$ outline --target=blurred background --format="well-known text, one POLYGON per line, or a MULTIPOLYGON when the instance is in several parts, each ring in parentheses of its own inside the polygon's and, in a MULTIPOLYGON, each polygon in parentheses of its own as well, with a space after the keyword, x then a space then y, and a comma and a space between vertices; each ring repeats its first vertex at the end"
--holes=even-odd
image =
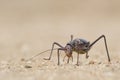
MULTIPOLYGON (((69 43, 70 39, 70 35, 73 34, 75 39, 76 38, 82 38, 87 40, 91 42, 93 41, 101 35, 103 34, 106 35, 107 40, 109 49, 112 56, 114 54, 115 57, 119 55, 120 57, 119 50, 120 44, 119 46, 120 36, 119 38, 120 33, 119 28, 120 30, 120 1, 118 0, 0 0, 0 60, 6 59, 4 60, 15 59, 19 59, 23 57, 29 57, 35 54, 47 49, 51 49, 52 44, 54 41, 58 42, 62 45, 65 46, 68 41, 69 43)), ((92 50, 92 52, 97 51, 104 51, 104 45, 102 40, 97 43, 92 50)))

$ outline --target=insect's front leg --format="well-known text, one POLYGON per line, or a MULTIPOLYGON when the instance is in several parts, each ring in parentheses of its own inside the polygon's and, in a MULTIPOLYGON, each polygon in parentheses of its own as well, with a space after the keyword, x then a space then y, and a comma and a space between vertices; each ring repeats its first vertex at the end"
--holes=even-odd
POLYGON ((68 57, 67 63, 69 63, 69 61, 70 57, 68 57))
POLYGON ((73 56, 71 56, 72 61, 73 63, 73 56))
POLYGON ((71 54, 71 57, 70 57, 67 56, 66 54, 63 59, 64 62, 65 58, 66 57, 68 57, 67 64, 68 63, 69 63, 70 58, 72 59, 72 63, 73 61, 73 56, 71 54))
POLYGON ((53 52, 54 46, 55 45, 59 46, 61 49, 64 49, 64 47, 58 43, 56 42, 55 41, 52 45, 51 53, 50 54, 49 58, 45 59, 47 58, 43 58, 46 60, 50 60, 53 52))
POLYGON ((65 55, 63 59, 63 63, 64 62, 66 55, 65 55))
POLYGON ((62 50, 66 50, 63 48, 59 48, 57 51, 58 61, 58 65, 60 65, 60 55, 59 51, 62 50))
POLYGON ((73 56, 71 55, 72 56, 68 57, 67 63, 69 63, 70 57, 72 60, 73 63, 73 56))

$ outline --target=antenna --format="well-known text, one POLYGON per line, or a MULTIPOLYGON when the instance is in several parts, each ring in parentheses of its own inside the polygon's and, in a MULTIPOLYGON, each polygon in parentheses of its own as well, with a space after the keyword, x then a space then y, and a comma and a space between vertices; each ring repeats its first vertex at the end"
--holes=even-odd
MULTIPOLYGON (((36 57, 43 53, 50 51, 51 51, 51 49, 47 49, 49 50, 46 50, 37 54, 34 56, 28 59, 27 58, 27 62, 29 60, 31 60, 36 57)), ((52 50, 57 50, 59 48, 56 48, 52 50)))

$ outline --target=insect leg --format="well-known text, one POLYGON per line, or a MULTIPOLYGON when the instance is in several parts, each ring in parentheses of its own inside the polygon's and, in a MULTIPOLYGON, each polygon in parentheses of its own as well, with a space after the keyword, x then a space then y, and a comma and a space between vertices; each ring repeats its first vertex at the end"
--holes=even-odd
POLYGON ((60 65, 60 56, 59 51, 62 50, 66 50, 63 48, 59 48, 57 51, 58 61, 58 65, 60 65))
POLYGON ((79 66, 79 52, 77 55, 77 64, 75 65, 79 66))
POLYGON ((89 57, 88 52, 86 52, 86 59, 89 57))
POLYGON ((71 56, 72 61, 73 63, 73 56, 71 56))
POLYGON ((91 44, 90 44, 89 48, 90 48, 98 41, 102 38, 104 38, 105 45, 108 58, 109 63, 110 62, 110 58, 107 45, 106 39, 105 35, 102 35, 97 39, 91 44))
POLYGON ((50 60, 51 58, 54 47, 54 45, 56 45, 63 49, 65 48, 59 44, 60 43, 54 42, 52 45, 52 47, 50 55, 48 59, 44 58, 46 60, 50 60))
POLYGON ((69 61, 70 57, 68 57, 67 63, 69 63, 69 61))
POLYGON ((64 62, 66 55, 65 55, 63 59, 63 63, 64 62))

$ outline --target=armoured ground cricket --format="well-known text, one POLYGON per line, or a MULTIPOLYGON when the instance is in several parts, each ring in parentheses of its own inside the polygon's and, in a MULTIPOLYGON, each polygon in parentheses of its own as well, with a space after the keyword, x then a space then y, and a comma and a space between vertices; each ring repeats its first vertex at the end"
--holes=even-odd
POLYGON ((68 61, 67 61, 69 64, 69 60, 71 57, 73 61, 73 57, 72 54, 74 50, 77 54, 77 64, 75 65, 79 65, 79 54, 86 54, 86 58, 88 58, 89 57, 88 52, 94 44, 102 38, 104 38, 105 46, 107 54, 108 60, 110 63, 110 58, 107 45, 106 39, 105 35, 102 35, 90 44, 90 42, 83 39, 78 39, 80 38, 73 39, 73 35, 71 35, 71 41, 67 43, 65 47, 64 47, 58 43, 56 42, 53 43, 52 46, 51 52, 49 58, 45 59, 47 58, 43 58, 46 60, 50 60, 54 49, 54 45, 56 45, 60 47, 60 48, 57 49, 58 63, 59 66, 60 62, 60 53, 59 52, 60 50, 65 51, 66 54, 64 58, 67 56, 68 57, 68 61))
POLYGON ((60 55, 59 51, 61 50, 65 52, 66 54, 63 59, 64 62, 65 57, 68 57, 67 63, 69 63, 69 59, 72 58, 73 61, 73 57, 72 54, 74 50, 77 54, 77 61, 76 65, 79 65, 79 54, 86 54, 86 58, 88 58, 89 57, 88 52, 95 43, 101 39, 104 38, 104 41, 107 54, 108 60, 108 62, 110 62, 110 58, 107 45, 106 39, 105 35, 102 35, 99 37, 94 41, 90 44, 90 42, 83 39, 78 38, 74 39, 73 40, 73 35, 71 35, 71 41, 67 43, 65 47, 64 47, 58 43, 56 42, 55 41, 52 45, 52 49, 49 49, 40 53, 36 55, 29 59, 32 59, 37 56, 48 51, 51 51, 49 58, 43 58, 46 60, 50 60, 53 52, 53 50, 57 50, 58 62, 58 66, 60 63, 60 55), (54 48, 55 45, 59 46, 61 48, 54 48))

